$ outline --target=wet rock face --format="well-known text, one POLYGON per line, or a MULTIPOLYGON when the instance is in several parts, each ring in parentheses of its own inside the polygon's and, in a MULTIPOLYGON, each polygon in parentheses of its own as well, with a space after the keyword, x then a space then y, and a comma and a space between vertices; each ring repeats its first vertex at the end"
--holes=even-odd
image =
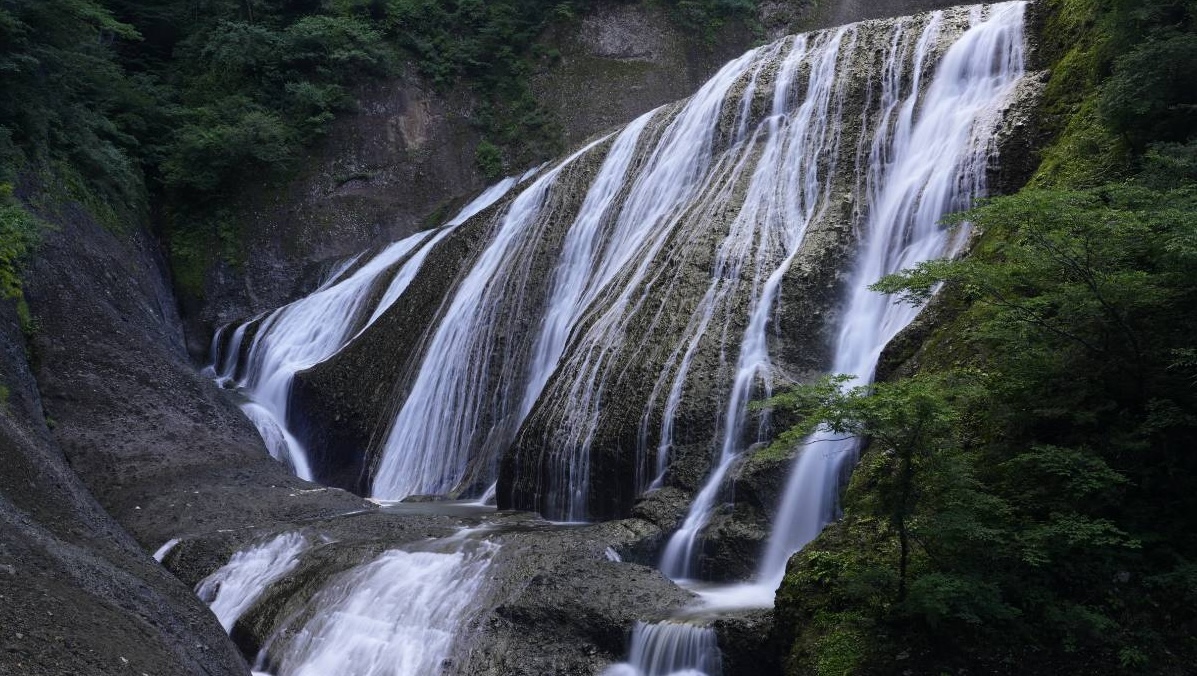
MULTIPOLYGON (((498 498, 501 506, 539 511, 555 518, 611 519, 629 515, 640 493, 662 472, 657 455, 666 450, 663 484, 693 493, 700 488, 722 452, 730 395, 753 300, 749 292, 764 283, 755 268, 782 266, 775 312, 766 329, 773 389, 808 380, 828 367, 859 225, 867 215, 868 160, 881 115, 877 79, 897 24, 878 20, 849 30, 834 61, 814 83, 820 50, 838 40, 830 32, 810 37, 810 55, 796 67, 784 96, 774 90, 792 41, 764 49, 756 62, 729 79, 710 120, 710 154, 692 162, 711 162, 673 216, 638 226, 662 234, 661 244, 638 251, 606 285, 571 332, 556 369, 515 436, 509 399, 520 398, 519 379, 542 321, 563 240, 610 144, 595 149, 563 171, 550 193, 553 204, 535 230, 539 239, 518 245, 520 271, 507 271, 499 282, 511 298, 488 299, 478 312, 496 312, 494 336, 474 347, 486 376, 470 388, 482 391, 477 429, 492 431, 472 442, 470 472, 454 490, 476 494, 492 480, 494 458, 500 454, 498 498), (796 178, 782 192, 811 191, 805 205, 760 204, 755 172, 777 131, 765 126, 775 100, 789 96, 794 116, 803 97, 823 88, 830 92, 801 129, 828 127, 809 141, 811 158, 800 174, 819 177, 817 191, 796 178), (771 251, 772 259, 724 258, 764 212, 773 209, 808 209, 802 235, 792 234, 795 250, 771 251), (681 402, 666 414, 666 400, 681 402)), ((378 322, 338 355, 299 376, 296 392, 299 428, 330 458, 345 458, 338 483, 362 491, 397 408, 401 407, 455 288, 494 237, 505 204, 500 204, 444 241, 404 297, 378 322)), ((684 108, 680 104, 659 113, 644 127, 611 214, 625 208, 648 173, 684 108)), ((653 52, 631 50, 625 33, 598 33, 593 49, 629 59, 653 52)), ((728 445, 742 449, 773 430, 751 416, 728 445)), ((939 52, 968 24, 966 11, 947 15, 939 52)), ((776 487, 748 486, 761 505, 775 497, 776 487)), ((738 516, 757 524, 768 520, 760 506, 738 516)), ((922 18, 903 34, 905 42, 915 41, 922 18)), ((756 387, 745 399, 766 397, 766 387, 756 387)), ((900 52, 909 60, 912 44, 900 52)))
POLYGON ((378 319, 374 326, 329 359, 296 375, 292 391, 291 422, 313 453, 320 480, 363 494, 368 494, 371 462, 366 452, 384 442, 395 405, 405 394, 401 384, 408 382, 420 366, 421 342, 428 328, 434 325, 443 303, 486 240, 485 234, 502 207, 491 207, 442 243, 425 260, 424 270, 392 308, 378 319))
POLYGON ((544 36, 544 42, 562 55, 552 68, 533 77, 533 87, 539 98, 561 123, 564 147, 576 146, 593 134, 622 125, 656 107, 687 97, 728 61, 752 46, 757 37, 747 27, 735 24, 724 25, 710 41, 677 25, 664 7, 647 3, 599 2, 576 24, 557 29, 544 36))
MULTIPOLYGON (((308 443, 332 461, 319 463, 326 467, 348 455, 357 459, 355 483, 344 487, 368 493, 392 423, 420 371, 443 314, 454 300, 460 284, 503 226, 510 198, 486 209, 444 239, 427 257, 419 274, 399 299, 370 327, 335 356, 297 375, 293 392, 293 409, 308 443)), ((476 426, 491 430, 490 439, 475 438, 471 464, 451 493, 478 496, 493 482, 498 455, 515 431, 504 412, 519 405, 519 393, 508 390, 515 382, 509 374, 524 372, 539 324, 539 315, 527 309, 541 307, 553 278, 551 264, 559 253, 565 230, 578 211, 586 191, 577 189, 593 180, 601 152, 609 144, 602 144, 560 172, 559 185, 549 191, 541 208, 552 216, 541 222, 533 242, 509 254, 519 261, 505 271, 501 282, 503 295, 521 302, 500 308, 489 331, 493 342, 476 347, 478 354, 460 354, 488 375, 474 388, 480 393, 483 412, 476 426)))
POLYGON ((717 618, 713 624, 719 638, 719 644, 723 659, 723 676, 766 676, 782 673, 781 664, 784 651, 779 648, 779 642, 773 634, 774 615, 772 610, 749 610, 729 613, 717 618))
POLYGON ((331 581, 392 549, 419 550, 428 547, 432 538, 446 538, 461 528, 485 526, 489 532, 480 536, 497 546, 487 570, 487 580, 480 595, 472 601, 467 623, 460 631, 448 673, 464 676, 496 676, 591 675, 624 657, 628 630, 638 620, 659 621, 693 602, 693 595, 669 582, 653 567, 610 560, 608 549, 626 549, 658 532, 651 524, 636 520, 585 527, 559 527, 524 512, 457 516, 445 513, 413 513, 422 506, 409 506, 403 512, 387 511, 224 533, 212 533, 183 540, 164 560, 174 573, 191 586, 220 566, 236 551, 285 531, 297 531, 313 543, 293 570, 273 583, 237 621, 232 635, 244 655, 251 660, 265 647, 270 660, 278 660, 307 616, 313 612, 311 602, 331 581))
POLYGON ((311 149, 300 174, 283 187, 249 186, 234 206, 246 258, 242 266, 219 265, 208 274, 202 306, 184 308, 190 352, 199 360, 207 353, 208 341, 216 327, 279 306, 312 289, 328 263, 434 225, 464 196, 485 185, 475 168, 474 150, 479 138, 468 117, 473 104, 469 92, 436 93, 411 72, 392 80, 367 86, 358 91, 356 111, 339 118, 325 139, 311 149))
POLYGON ((594 674, 606 665, 624 659, 627 633, 636 620, 661 620, 693 601, 692 595, 669 582, 657 569, 639 564, 609 561, 603 551, 611 544, 610 529, 588 528, 566 531, 517 533, 498 538, 501 548, 492 568, 497 578, 490 597, 493 610, 475 620, 476 634, 470 645, 470 658, 458 673, 485 676, 520 676, 594 674))

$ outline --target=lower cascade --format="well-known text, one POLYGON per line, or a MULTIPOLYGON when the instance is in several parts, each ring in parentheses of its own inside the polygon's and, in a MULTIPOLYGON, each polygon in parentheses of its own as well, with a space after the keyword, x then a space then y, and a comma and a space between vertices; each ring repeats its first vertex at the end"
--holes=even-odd
POLYGON ((306 538, 297 533, 285 533, 265 542, 237 552, 232 557, 229 562, 208 576, 196 586, 196 594, 209 605, 225 630, 230 631, 236 621, 266 590, 271 584, 291 571, 299 564, 299 557, 310 545, 306 538))
POLYGON ((666 621, 652 624, 640 622, 633 629, 628 663, 614 665, 604 672, 605 676, 721 676, 721 658, 715 632, 712 628, 682 622, 666 621))
POLYGON ((494 547, 483 543, 472 548, 461 542, 445 551, 416 551, 388 550, 373 560, 330 579, 293 620, 280 625, 258 659, 255 670, 277 676, 319 676, 329 674, 352 676, 418 676, 437 673, 452 655, 455 640, 485 579, 494 547))
MULTIPOLYGON (((305 478, 321 478, 324 459, 340 453, 360 454, 368 495, 385 505, 418 495, 473 499, 571 524, 611 520, 658 510, 663 544, 650 557, 664 575, 703 597, 706 610, 771 606, 787 560, 835 517, 837 491, 858 450, 857 443, 816 433, 773 468, 789 472, 766 537, 754 542, 761 555, 732 576, 711 573, 712 524, 731 518, 743 474, 777 432, 770 414, 752 403, 829 371, 870 383, 881 351, 921 310, 868 290, 881 276, 961 251, 968 230, 949 230, 940 221, 985 195, 1000 132, 1024 75, 1024 1, 952 9, 784 38, 730 61, 690 99, 654 110, 553 164, 496 184, 444 225, 341 264, 313 294, 266 315, 221 329, 214 341, 211 374, 246 395, 244 407, 276 456, 305 478), (360 448, 318 448, 297 431, 321 403, 349 400, 368 414, 360 448), (747 580, 723 587, 699 584, 731 577, 747 580), (362 369, 360 356, 387 366, 362 369)), ((454 646, 486 585, 496 546, 484 532, 385 552, 335 575, 275 626, 255 668, 277 676, 455 673, 454 646)), ((723 669, 714 629, 681 618, 632 626, 628 662, 608 667, 607 676, 719 675, 723 669)), ((197 588, 227 629, 313 549, 306 538, 292 533, 241 551, 197 588)), ((595 557, 623 566, 624 552, 599 547, 595 557)))

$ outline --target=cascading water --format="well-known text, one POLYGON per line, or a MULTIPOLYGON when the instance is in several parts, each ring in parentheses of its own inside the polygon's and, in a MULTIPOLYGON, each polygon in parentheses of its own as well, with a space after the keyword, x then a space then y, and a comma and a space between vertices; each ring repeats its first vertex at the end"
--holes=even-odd
MULTIPOLYGON (((1021 1, 855 25, 778 41, 731 61, 689 101, 655 110, 540 174, 472 231, 486 233, 446 291, 413 356, 408 381, 395 384, 396 400, 374 466, 372 494, 388 500, 421 493, 498 494, 501 505, 538 509, 550 518, 571 520, 626 514, 638 494, 667 485, 694 490, 695 500, 664 552, 660 567, 674 579, 698 578, 701 534, 722 502, 737 462, 770 433, 767 417, 755 422, 749 403, 805 372, 780 356, 786 339, 778 310, 790 299, 792 278, 820 265, 850 271, 846 281, 830 270, 825 288, 849 293, 840 309, 831 297, 800 322, 838 325, 838 338, 818 364, 868 381, 882 346, 911 321, 917 310, 868 291, 867 285, 889 272, 953 252, 958 245, 937 222, 981 194, 997 118, 1023 70, 1021 1)), ((483 582, 490 555, 478 545, 446 551, 391 552, 337 577, 269 642, 260 667, 278 675, 435 673, 483 582)), ((395 244, 367 262, 351 261, 313 296, 222 334, 225 348, 214 361, 221 376, 239 381, 271 421, 290 458, 304 455, 286 429, 289 378, 336 353, 397 304, 432 250, 460 237, 465 215, 437 231, 395 244), (254 335, 245 363, 238 363, 241 342, 254 335)), ((786 560, 832 518, 839 475, 856 448, 816 436, 800 452, 754 585, 723 595, 729 605, 769 605, 786 560)), ((630 661, 611 674, 716 674, 719 669, 713 630, 678 620, 635 627, 630 661)), ((516 184, 510 180, 479 200, 489 204, 516 184)))
POLYGON ((347 277, 343 274, 357 262, 357 256, 341 264, 316 291, 263 317, 255 318, 232 329, 228 342, 221 340, 230 327, 218 331, 213 342, 211 374, 223 385, 231 384, 244 391, 248 400, 240 407, 258 430, 272 456, 290 465, 301 478, 315 480, 305 447, 289 429, 288 413, 291 389, 295 374, 332 356, 361 331, 365 330, 395 302, 417 274, 429 252, 466 220, 502 198, 519 181, 510 177, 482 193, 435 233, 418 233, 387 246, 347 277), (362 319, 369 303, 374 299, 377 286, 387 273, 393 273, 390 283, 367 318, 362 319), (255 337, 242 362, 242 342, 252 325, 257 324, 255 337))
MULTIPOLYGON (((973 198, 984 194, 986 171, 997 116, 1024 72, 1024 2, 1012 2, 990 7, 986 18, 981 7, 971 9, 972 26, 945 54, 921 102, 912 94, 901 105, 889 142, 876 144, 870 171, 871 209, 835 354, 833 372, 854 375, 854 384, 869 383, 884 346, 914 319, 920 309, 867 289, 869 285, 884 276, 934 258, 954 254, 962 243, 939 224, 944 215, 967 208, 973 198)), ((858 443, 818 432, 804 446, 796 459, 758 575, 762 582, 774 586, 782 579, 787 558, 816 536, 834 516, 835 498, 843 465, 855 457, 858 443)), ((891 90, 886 97, 890 108, 899 105, 891 90)))
POLYGON ((720 676, 722 660, 715 631, 710 626, 701 626, 679 621, 666 621, 657 623, 638 622, 633 629, 628 662, 614 665, 605 670, 602 676, 720 676))
MULTIPOLYGON (((457 288, 425 350, 423 361, 406 398, 391 425, 373 481, 372 496, 382 499, 398 499, 415 494, 449 493, 464 478, 474 445, 499 448, 504 434, 515 434, 521 402, 513 367, 522 360, 508 352, 502 355, 498 374, 493 368, 494 351, 519 349, 501 342, 512 333, 511 322, 521 320, 529 310, 522 308, 535 245, 554 216, 557 205, 551 194, 560 174, 605 139, 596 140, 538 178, 512 201, 498 223, 494 236, 457 288)), ((491 470, 482 480, 489 486, 495 473, 491 470)))
MULTIPOLYGON (((930 67, 929 52, 940 31, 941 14, 933 14, 913 48, 913 75, 908 93, 903 98, 904 24, 898 24, 883 70, 879 120, 870 152, 866 187, 869 209, 844 316, 835 349, 833 372, 854 374, 854 384, 869 383, 884 346, 914 319, 919 309, 874 292, 867 287, 881 277, 930 259, 955 254, 962 242, 939 224, 944 215, 966 208, 974 197, 984 194, 986 164, 997 116, 1023 74, 1023 1, 970 10, 970 27, 945 53, 925 94, 919 84, 930 67)), ((815 537, 834 516, 835 496, 843 467, 855 457, 859 442, 818 432, 804 443, 788 481, 781 506, 754 583, 707 592, 707 605, 740 606, 770 605, 789 556, 815 537)), ((666 548, 661 567, 670 575, 687 575, 693 555, 694 537, 711 510, 703 497, 723 480, 721 468, 714 473, 693 504, 685 523, 666 548)), ((664 661, 679 659, 693 651, 690 643, 679 643, 664 661)), ((633 675, 652 672, 620 665, 608 673, 633 675)), ((689 673, 710 675, 716 672, 701 668, 689 673)), ((634 645, 631 664, 639 664, 634 645)))
POLYGON ((284 533, 268 541, 237 552, 231 557, 230 561, 200 582, 196 588, 196 595, 208 604, 226 631, 230 631, 236 621, 272 583, 284 576, 298 565, 300 555, 310 547, 308 540, 299 533, 284 533))
MULTIPOLYGON (((713 302, 700 304, 702 331, 697 330, 671 390, 664 426, 671 426, 691 353, 709 321, 728 276, 722 269, 729 264, 738 268, 730 279, 739 282, 739 268, 749 260, 753 265, 749 319, 742 338, 731 392, 727 399, 718 465, 694 500, 682 526, 670 539, 661 558, 662 571, 674 578, 690 578, 697 536, 708 518, 726 474, 744 447, 743 430, 750 398, 760 390, 767 394, 772 383, 767 329, 782 280, 827 189, 818 166, 821 152, 838 146, 837 128, 832 124, 843 113, 836 104, 836 65, 849 30, 845 28, 824 35, 811 46, 805 36, 797 38, 784 62, 775 84, 771 116, 766 121, 767 141, 743 207, 719 253, 713 284, 707 295, 713 302), (792 80, 800 64, 811 68, 805 100, 794 110, 790 100, 792 80), (747 259, 755 243, 755 259, 747 259)), ((670 436, 662 431, 660 455, 667 453, 670 436)))
MULTIPOLYGON (((944 20, 943 13, 933 13, 916 34, 905 21, 895 23, 884 60, 878 109, 866 112, 874 121, 865 185, 860 190, 867 215, 855 283, 834 357, 835 370, 849 369, 868 378, 884 345, 918 313, 870 291, 866 287, 882 275, 949 252, 947 232, 938 223, 943 216, 966 206, 971 198, 982 193, 989 140, 998 123, 995 117, 1022 73, 1021 34, 1022 4, 996 6, 984 23, 980 6, 972 10, 970 23, 975 25, 954 41, 937 66, 933 58, 944 20), (924 91, 922 83, 935 68, 935 79, 924 91)), ((730 396, 720 462, 692 504, 684 522, 665 547, 660 568, 676 580, 693 577, 698 537, 708 521, 727 473, 744 445, 738 421, 746 419, 746 397, 769 391, 768 313, 772 311, 772 297, 750 323, 741 345, 737 376, 730 396)), ((775 585, 779 562, 815 535, 830 517, 829 509, 843 460, 820 463, 816 478, 813 459, 838 455, 825 444, 804 451, 798 468, 801 486, 788 491, 766 561, 773 565, 765 578, 775 585), (778 536, 792 531, 795 518, 806 519, 803 535, 778 536), (798 505, 799 493, 822 505, 817 509, 798 505)), ((834 53, 824 58, 829 67, 812 66, 808 97, 819 91, 818 81, 837 79, 834 53)), ((816 120, 800 120, 805 127, 816 120)), ((862 131, 861 144, 870 136, 862 131)))
MULTIPOLYGON (((397 384, 393 418, 373 459, 371 495, 388 501, 429 492, 480 495, 499 479, 498 501, 570 521, 625 512, 644 489, 664 484, 680 442, 708 445, 708 476, 661 562, 673 578, 692 578, 697 541, 739 457, 769 430, 748 425, 750 400, 769 395, 776 379, 792 379, 773 359, 780 340, 775 317, 794 263, 822 255, 806 236, 813 227, 822 241, 848 250, 855 233, 873 228, 858 219, 880 218, 887 201, 915 200, 926 215, 963 205, 980 186, 959 186, 960 197, 917 197, 924 184, 942 192, 958 171, 955 156, 986 145, 973 127, 979 108, 944 85, 927 93, 924 84, 946 48, 965 32, 967 19, 952 11, 893 22, 870 22, 779 41, 731 61, 690 100, 646 114, 615 135, 595 141, 524 187, 490 225, 488 239, 444 297, 433 326, 427 328, 410 382, 397 384), (616 467, 620 478, 597 491, 591 474, 596 463, 616 467), (933 144, 910 140, 915 118, 935 136, 933 144), (916 107, 941 109, 934 130, 916 107), (927 177, 920 162, 949 168, 927 177), (686 422, 706 418, 706 429, 686 422)), ((440 231, 400 241, 312 295, 260 320, 244 366, 235 357, 249 332, 244 325, 231 332, 218 369, 228 379, 239 373, 252 401, 245 407, 279 456, 290 455, 302 474, 311 474, 286 423, 290 383, 296 371, 324 361, 388 310, 422 268, 424 257, 478 208, 472 208, 440 231), (392 281, 374 308, 365 308, 386 272, 392 281)), ((965 88, 999 90, 1018 75, 994 72, 965 88)), ((486 205, 513 186, 509 180, 478 200, 486 205)), ((997 94, 977 105, 986 110, 1001 101, 997 94)), ((970 37, 952 52, 973 49, 970 37)))
POLYGON ((424 676, 441 672, 443 663, 453 655, 453 648, 475 601, 487 578, 486 574, 497 546, 488 543, 458 538, 444 541, 450 545, 449 551, 386 551, 372 561, 333 577, 290 622, 282 623, 265 646, 254 669, 279 676, 424 676))

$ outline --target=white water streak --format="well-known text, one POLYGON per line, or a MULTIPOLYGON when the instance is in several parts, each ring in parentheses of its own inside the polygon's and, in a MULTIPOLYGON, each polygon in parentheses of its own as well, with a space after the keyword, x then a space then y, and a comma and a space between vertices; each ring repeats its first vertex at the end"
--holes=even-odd
MULTIPOLYGON (((307 603, 311 613, 278 655, 269 654, 275 676, 424 676, 441 673, 443 662, 453 656, 454 645, 486 579, 488 567, 497 546, 481 542, 467 549, 467 541, 462 540, 457 551, 445 553, 389 550, 370 562, 336 576, 307 603)), ((266 647, 267 654, 274 650, 280 637, 292 630, 284 625, 266 647)))
POLYGON ((435 234, 418 233, 389 245, 347 277, 342 277, 357 261, 357 256, 340 263, 314 293, 274 311, 261 320, 244 364, 238 362, 246 331, 259 319, 255 317, 234 330, 221 358, 221 338, 227 327, 218 332, 213 341, 213 372, 221 384, 235 383, 250 400, 241 408, 257 429, 272 456, 292 467, 297 475, 309 481, 315 478, 306 449, 290 430, 288 417, 291 388, 296 374, 327 359, 342 349, 353 337, 372 324, 400 297, 421 268, 425 259, 435 246, 465 220, 499 200, 519 181, 515 178, 508 178, 485 191, 435 234), (382 278, 393 270, 395 275, 365 323, 361 319, 382 278), (237 380, 239 371, 245 375, 237 380))
POLYGON ((173 548, 180 542, 180 538, 171 538, 153 553, 153 557, 157 562, 161 563, 173 548))
POLYGON ((613 665, 602 672, 602 676, 718 676, 722 673, 721 657, 714 628, 675 621, 667 621, 658 623, 637 622, 633 631, 628 663, 613 665))
MULTIPOLYGON (((486 428, 492 373, 492 355, 503 328, 501 311, 510 309, 502 301, 512 294, 508 281, 522 287, 521 276, 528 272, 521 254, 525 254, 536 227, 543 226, 542 214, 560 172, 606 139, 599 139, 577 152, 534 182, 510 203, 491 240, 457 288, 426 347, 420 368, 407 396, 390 426, 370 493, 377 499, 397 500, 415 494, 447 494, 463 479, 472 450, 490 430, 486 428)), ((499 383, 497 397, 504 400, 514 383, 499 383)), ((511 425, 500 417, 493 425, 511 425)), ((515 316, 522 315, 518 306, 511 312, 515 316)))
POLYGON ((196 588, 196 595, 208 604, 226 631, 230 631, 236 621, 266 590, 269 586, 292 570, 298 565, 300 555, 311 545, 301 534, 291 532, 279 535, 268 541, 237 552, 230 558, 229 562, 201 581, 196 588))
POLYGON ((562 407, 561 429, 554 445, 564 450, 556 453, 549 469, 548 511, 553 517, 573 521, 586 518, 589 477, 589 454, 606 396, 605 388, 612 382, 631 320, 646 299, 651 277, 661 274, 653 265, 717 171, 711 169, 716 130, 728 91, 756 62, 759 50, 754 50, 727 64, 692 97, 664 132, 636 177, 618 213, 609 239, 616 252, 604 270, 621 273, 617 283, 595 288, 604 292, 596 297, 586 331, 575 340, 568 361, 559 367, 571 378, 556 405, 562 407))
MULTIPOLYGON (((661 559, 661 570, 677 580, 692 577, 699 533, 708 521, 725 477, 745 446, 744 428, 749 400, 756 394, 768 395, 771 388, 771 360, 769 355, 768 330, 781 282, 802 242, 806 227, 816 216, 825 199, 827 183, 818 167, 824 153, 836 153, 840 114, 837 65, 846 39, 849 53, 855 36, 847 27, 825 36, 825 42, 808 47, 805 37, 798 38, 782 66, 775 88, 772 115, 765 121, 768 131, 767 142, 751 182, 745 203, 718 253, 713 284, 700 307, 704 331, 712 313, 739 283, 747 266, 751 282, 749 319, 741 339, 734 379, 724 412, 718 464, 692 503, 684 523, 668 542, 661 559), (793 111, 789 100, 792 77, 801 64, 811 67, 805 100, 793 111)), ((673 415, 677 405, 671 401, 665 413, 673 415)), ((680 384, 675 382, 672 393, 680 393, 680 384)), ((671 444, 671 437, 662 432, 663 441, 671 444)), ((672 420, 666 417, 664 425, 672 425, 672 420)))
MULTIPOLYGON (((1024 1, 991 6, 989 17, 966 32, 945 54, 916 116, 913 94, 904 105, 889 145, 874 157, 888 157, 890 162, 873 166, 875 198, 835 354, 833 372, 855 374, 855 384, 869 383, 883 347, 918 314, 919 309, 869 290, 868 286, 884 275, 908 268, 921 261, 952 254, 957 243, 939 223, 944 215, 967 207, 971 199, 984 193, 985 169, 997 116, 1024 72, 1023 36, 1024 1)), ((779 515, 758 573, 761 584, 775 587, 782 577, 788 556, 810 541, 835 514, 835 497, 843 465, 855 456, 856 441, 842 441, 820 432, 804 444, 788 481, 779 515)))

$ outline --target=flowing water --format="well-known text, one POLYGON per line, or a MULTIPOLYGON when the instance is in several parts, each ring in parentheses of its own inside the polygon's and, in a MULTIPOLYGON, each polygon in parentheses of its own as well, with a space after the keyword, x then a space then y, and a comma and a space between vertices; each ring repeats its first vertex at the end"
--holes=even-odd
MULTIPOLYGON (((921 26, 909 21, 895 21, 886 46, 871 134, 861 133, 862 151, 867 143, 865 178, 858 197, 867 207, 851 289, 834 354, 833 372, 854 374, 858 382, 868 382, 884 345, 913 319, 919 310, 869 290, 867 286, 886 274, 953 252, 953 235, 939 224, 944 215, 965 208, 973 197, 983 194, 986 165, 1000 111, 1022 74, 1022 3, 1007 3, 986 13, 980 6, 969 11, 970 28, 954 40, 937 63, 934 57, 944 29, 944 13, 932 13, 921 26)), ((821 437, 808 443, 799 455, 762 564, 761 580, 775 588, 788 556, 814 537, 833 515, 835 493, 844 464, 851 457, 855 442, 821 437)), ((725 430, 720 463, 692 504, 684 523, 666 545, 660 568, 676 580, 693 577, 700 532, 709 520, 726 474, 743 448, 743 436, 735 423, 725 430)), ((743 398, 755 391, 768 394, 769 356, 765 323, 751 322, 742 342, 736 382, 729 400, 728 420, 745 420, 743 398)), ((812 67, 811 95, 818 91, 815 77, 835 78, 835 69, 812 67)))
MULTIPOLYGON (((935 75, 921 101, 911 95, 899 104, 895 74, 887 74, 884 99, 888 115, 896 119, 889 140, 874 143, 869 179, 872 208, 836 348, 832 372, 853 375, 855 384, 869 383, 884 346, 914 319, 920 309, 868 289, 869 285, 884 276, 933 258, 955 254, 962 242, 962 233, 951 233, 940 224, 944 215, 967 208, 973 198, 984 194, 990 135, 1002 105, 1025 70, 1023 28, 1025 3, 1015 2, 994 6, 985 17, 979 7, 971 11, 973 27, 956 41, 935 69, 935 75)), ((836 494, 843 466, 855 458, 858 441, 819 433, 805 442, 787 483, 778 516, 759 569, 759 579, 774 586, 782 579, 787 558, 816 536, 835 515, 836 494)))
POLYGON ((243 391, 248 400, 241 408, 258 430, 272 456, 292 467, 297 475, 308 480, 316 479, 305 448, 290 430, 289 411, 291 389, 295 374, 332 356, 384 313, 399 297, 420 270, 429 252, 459 225, 503 197, 518 181, 511 177, 494 185, 470 203, 453 219, 433 233, 418 233, 384 248, 350 274, 346 274, 358 260, 356 256, 338 266, 315 292, 267 315, 218 331, 213 343, 211 373, 224 386, 231 385, 243 391), (375 299, 378 284, 390 274, 390 283, 367 317, 364 313, 375 299), (242 352, 245 336, 252 327, 255 336, 247 352, 242 352))
POLYGON ((720 676, 722 659, 718 646, 716 632, 710 627, 675 621, 656 623, 638 622, 633 629, 628 662, 611 666, 603 672, 603 676, 720 676))
POLYGON ((332 577, 292 620, 277 627, 254 668, 278 676, 425 676, 441 672, 444 662, 452 657, 454 647, 486 578, 490 561, 497 547, 485 542, 454 539, 441 551, 418 551, 388 550, 369 562, 332 577))
POLYGON ((311 546, 305 537, 297 533, 284 533, 268 541, 237 552, 231 557, 230 561, 200 582, 196 588, 196 594, 207 603, 226 631, 230 631, 236 621, 266 590, 269 586, 292 570, 298 565, 300 555, 311 546))
MULTIPOLYGON (((212 371, 249 395, 245 408, 275 455, 310 477, 305 450, 288 430, 289 394, 294 373, 323 363, 406 299, 403 291, 425 270, 428 253, 451 242, 469 249, 464 269, 445 282, 434 322, 424 329, 404 382, 391 384, 396 396, 373 456, 371 496, 387 502, 422 493, 470 496, 569 522, 626 515, 637 497, 667 486, 695 495, 659 560, 663 573, 688 584, 702 576, 702 536, 715 514, 731 499, 738 464, 773 432, 767 412, 754 412, 751 402, 827 369, 869 382, 882 348, 919 310, 867 290, 877 278, 927 259, 955 254, 963 235, 943 229, 939 221, 982 194, 1001 114, 1023 72, 1022 1, 863 23, 779 40, 728 63, 689 100, 655 110, 522 182, 512 178, 494 187, 444 227, 393 244, 367 260, 348 260, 312 296, 219 334, 212 371), (782 312, 796 300, 809 309, 796 318, 782 312), (466 222, 482 240, 462 241, 466 222), (511 191, 503 207, 478 214, 511 191)), ((390 551, 331 580, 280 632, 258 667, 276 675, 433 673, 447 656, 491 561, 486 547, 456 545, 437 551, 390 551)), ((770 539, 752 583, 702 592, 714 606, 769 606, 787 558, 832 519, 841 475, 856 455, 856 443, 815 435, 798 451, 770 539)), ((719 673, 714 630, 680 620, 635 626, 629 661, 607 673, 640 676, 719 673)))
MULTIPOLYGON (((491 241, 458 286, 426 348, 421 366, 390 428, 373 481, 372 496, 378 499, 398 499, 415 494, 448 494, 464 478, 471 453, 478 444, 497 449, 504 444, 503 435, 514 434, 521 398, 513 368, 520 358, 507 352, 496 359, 495 351, 519 349, 503 339, 514 333, 510 323, 520 321, 532 310, 521 307, 536 242, 544 236, 544 227, 553 220, 557 204, 551 194, 561 173, 602 141, 596 141, 543 174, 510 203, 491 241), (501 361, 497 374, 491 369, 494 361, 501 361), (517 305, 511 308, 503 301, 512 299, 517 305)), ((493 469, 485 477, 488 486, 495 473, 493 469)))

